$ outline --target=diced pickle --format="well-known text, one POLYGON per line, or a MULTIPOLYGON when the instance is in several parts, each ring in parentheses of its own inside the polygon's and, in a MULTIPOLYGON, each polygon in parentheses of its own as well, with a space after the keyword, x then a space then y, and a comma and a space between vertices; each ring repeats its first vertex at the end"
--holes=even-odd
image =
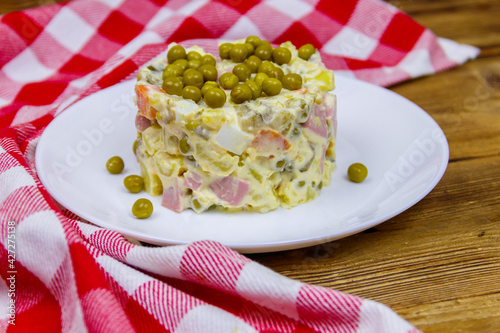
POLYGON ((190 144, 189 144, 187 136, 184 136, 179 142, 179 149, 181 153, 185 155, 188 154, 191 148, 190 144))
POLYGON ((253 177, 260 183, 262 183, 262 175, 257 172, 256 170, 252 169, 250 169, 250 171, 253 177))

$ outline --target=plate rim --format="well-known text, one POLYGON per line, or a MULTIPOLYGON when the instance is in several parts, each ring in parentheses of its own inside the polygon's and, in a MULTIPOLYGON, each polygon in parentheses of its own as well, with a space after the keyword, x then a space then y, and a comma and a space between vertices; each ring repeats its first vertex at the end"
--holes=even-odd
MULTIPOLYGON (((403 205, 380 217, 353 226, 349 226, 320 235, 297 237, 289 240, 269 241, 254 243, 244 243, 220 242, 226 246, 242 253, 257 253, 283 251, 316 245, 351 236, 382 223, 404 212, 426 197, 436 186, 442 178, 447 168, 449 159, 449 146, 445 134, 437 122, 422 108, 406 98, 388 89, 360 80, 338 74, 335 81, 351 81, 352 84, 364 86, 368 88, 383 91, 395 98, 411 104, 419 111, 421 116, 431 123, 434 127, 440 131, 444 139, 441 143, 444 163, 442 163, 432 180, 423 191, 403 205)), ((52 188, 49 182, 45 180, 46 174, 38 170, 45 170, 41 163, 41 155, 43 150, 38 147, 44 147, 46 135, 54 127, 64 120, 70 112, 66 112, 76 104, 88 98, 93 98, 112 89, 120 90, 122 86, 132 85, 134 80, 126 80, 96 92, 81 99, 70 105, 56 116, 46 127, 39 138, 35 155, 35 167, 40 181, 51 197, 67 209, 73 212, 65 199, 61 197, 57 190, 52 188)), ((118 232, 133 239, 157 245, 184 245, 195 241, 185 240, 178 240, 162 237, 158 237, 139 231, 132 231, 105 221, 92 221, 88 214, 80 213, 76 215, 99 227, 118 232)))

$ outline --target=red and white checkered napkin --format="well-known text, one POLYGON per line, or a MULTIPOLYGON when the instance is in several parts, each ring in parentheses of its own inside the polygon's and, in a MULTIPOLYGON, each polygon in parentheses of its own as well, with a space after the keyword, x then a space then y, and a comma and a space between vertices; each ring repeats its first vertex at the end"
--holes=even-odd
POLYGON ((381 85, 387 85, 454 66, 478 55, 478 49, 438 37, 392 6, 377 0, 272 0, 260 2, 253 0, 170 0, 75 0, 67 3, 2 15, 0 21, 0 243, 0 274, 6 283, 0 283, 0 327, 3 331, 36 332, 126 332, 131 331, 156 332, 418 332, 385 306, 368 300, 285 278, 219 244, 208 241, 173 247, 148 247, 132 243, 119 234, 90 225, 54 203, 37 178, 34 166, 34 154, 38 139, 48 123, 68 106, 82 97, 135 75, 138 68, 165 49, 168 42, 198 39, 197 43, 215 45, 213 39, 236 39, 254 34, 276 43, 290 40, 296 45, 311 43, 321 50, 325 63, 339 75, 349 75, 381 85))

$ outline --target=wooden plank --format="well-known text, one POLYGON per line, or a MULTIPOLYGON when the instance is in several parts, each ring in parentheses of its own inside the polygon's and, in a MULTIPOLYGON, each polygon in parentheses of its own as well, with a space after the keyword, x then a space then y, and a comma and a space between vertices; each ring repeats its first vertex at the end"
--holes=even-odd
POLYGON ((0 14, 4 14, 10 12, 22 10, 30 8, 42 6, 49 5, 60 2, 67 1, 65 0, 2 0, 0 3, 0 14))
POLYGON ((441 182, 426 198, 406 212, 366 232, 323 245, 279 253, 251 255, 251 258, 289 277, 303 281, 337 289, 384 303, 426 332, 437 332, 450 331, 450 327, 465 327, 463 332, 488 332, 489 328, 500 327, 500 263, 500 163, 499 156, 452 162, 441 182))
POLYGON ((403 0, 398 0, 389 2, 409 14, 414 19, 421 24, 430 29, 439 36, 451 39, 461 43, 469 44, 481 47, 500 46, 500 21, 498 18, 500 15, 500 2, 496 0, 482 0, 478 1, 470 0, 442 0, 438 1, 428 0, 421 1, 403 0))

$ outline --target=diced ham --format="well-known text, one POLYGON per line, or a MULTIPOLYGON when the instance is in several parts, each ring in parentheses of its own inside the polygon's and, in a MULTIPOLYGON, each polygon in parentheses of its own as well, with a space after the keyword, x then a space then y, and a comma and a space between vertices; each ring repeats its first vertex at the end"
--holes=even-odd
POLYGON ((184 192, 180 189, 177 178, 175 178, 168 188, 163 188, 163 194, 162 201, 161 205, 177 213, 180 213, 186 209, 183 198, 184 198, 184 192))
POLYGON ((151 102, 150 100, 151 94, 157 93, 166 94, 162 89, 156 86, 152 85, 138 85, 135 87, 135 91, 137 98, 137 105, 142 115, 149 119, 155 119, 157 110, 151 106, 151 102))
POLYGON ((334 129, 336 134, 336 96, 327 94, 329 95, 324 95, 324 99, 323 103, 315 105, 307 120, 303 125, 303 127, 307 128, 320 136, 326 138, 328 134, 327 118, 331 118, 334 124, 334 129))
POLYGON ((264 130, 260 130, 259 132, 252 141, 251 144, 252 147, 256 148, 257 151, 261 153, 271 153, 279 151, 284 151, 289 149, 291 145, 289 141, 277 132, 273 130, 266 129, 264 130))
POLYGON ((201 186, 202 184, 202 177, 196 173, 191 171, 188 171, 184 173, 184 181, 183 183, 184 187, 188 188, 194 191, 198 190, 201 186))
POLYGON ((233 206, 238 206, 246 195, 249 193, 250 185, 249 181, 241 180, 231 176, 227 176, 219 179, 210 184, 210 188, 214 193, 217 197, 224 201, 233 206))
POLYGON ((142 133, 145 130, 151 126, 151 121, 146 117, 139 113, 136 116, 135 121, 135 125, 137 130, 142 133))

